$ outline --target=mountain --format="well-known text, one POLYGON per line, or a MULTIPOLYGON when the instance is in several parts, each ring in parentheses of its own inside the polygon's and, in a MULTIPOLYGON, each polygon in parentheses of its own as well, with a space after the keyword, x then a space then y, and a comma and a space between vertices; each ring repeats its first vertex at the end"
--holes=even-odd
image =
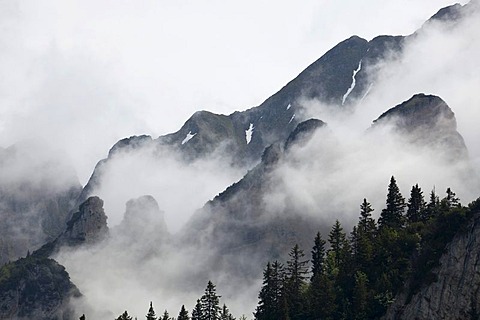
MULTIPOLYGON (((393 159, 372 154, 366 160, 353 151, 346 167, 335 148, 345 142, 345 137, 337 135, 338 122, 328 123, 321 115, 311 119, 303 103, 311 100, 329 107, 346 118, 369 107, 361 102, 376 90, 374 85, 376 65, 393 56, 401 56, 404 47, 419 34, 408 36, 379 36, 370 41, 354 36, 341 42, 309 66, 285 86, 258 106, 228 115, 220 115, 205 111, 196 112, 178 131, 155 139, 146 135, 129 137, 118 141, 110 150, 107 158, 99 161, 90 179, 81 192, 76 188, 66 197, 68 205, 61 207, 62 218, 55 220, 55 227, 69 220, 47 239, 43 238, 44 246, 27 257, 6 265, 0 271, 0 309, 5 318, 31 316, 59 318, 69 299, 80 294, 63 268, 48 258, 60 252, 69 269, 86 277, 95 268, 96 281, 102 281, 101 276, 113 269, 133 283, 152 290, 161 285, 171 290, 191 291, 194 286, 214 274, 221 274, 224 283, 236 283, 227 294, 232 296, 243 290, 245 284, 256 283, 266 260, 282 260, 294 244, 310 249, 316 231, 328 234, 329 221, 342 216, 344 208, 336 197, 350 196, 333 194, 342 182, 340 175, 351 185, 363 192, 366 184, 346 168, 351 167, 361 172, 363 162, 383 164, 393 159), (246 171, 245 175, 200 208, 180 231, 172 236, 168 230, 160 204, 150 195, 123 199, 118 195, 118 202, 127 203, 122 221, 109 230, 102 200, 96 194, 113 172, 121 177, 146 178, 136 171, 134 161, 148 156, 159 162, 165 156, 193 167, 195 161, 216 159, 246 171), (313 213, 293 202, 295 196, 315 196, 294 183, 300 179, 309 180, 313 189, 334 190, 313 213), (135 155, 122 166, 114 166, 115 159, 135 155), (89 253, 76 260, 75 252, 89 253), (324 175, 314 175, 312 171, 319 168, 324 175), (331 171, 338 173, 338 177, 325 176, 331 171), (179 270, 161 269, 176 265, 179 270), (88 265, 83 265, 85 256, 89 257, 88 265), (292 170, 304 166, 306 171, 292 170), (282 186, 294 186, 289 189, 281 189, 282 186), (28 289, 35 287, 33 296, 28 289), (23 289, 14 293, 14 287, 23 289)), ((468 160, 468 153, 462 135, 458 132, 454 113, 443 99, 432 94, 418 93, 396 106, 382 105, 382 112, 369 128, 365 125, 356 139, 377 146, 384 137, 392 150, 415 150, 421 165, 452 169, 447 173, 454 177, 456 162, 468 160), (427 163, 421 162, 424 154, 429 154, 427 163)), ((437 311, 439 288, 434 286, 413 297, 413 306, 419 306, 423 313, 442 316, 450 311, 437 311), (428 298, 433 304, 424 303, 428 298)), ((469 7, 456 5, 440 10, 428 23, 448 23, 461 19, 469 7)), ((452 244, 457 253, 447 253, 455 257, 474 255, 459 235, 452 244)), ((390 312, 414 316, 416 311, 400 298, 390 312)), ((466 277, 457 265, 455 270, 438 271, 440 275, 453 272, 466 277)), ((176 176, 164 176, 166 186, 174 185, 176 176)), ((472 292, 472 286, 463 286, 466 296, 472 292)), ((17 208, 31 205, 15 204, 15 212, 22 212, 17 208)), ((57 214, 55 210, 50 210, 41 217, 57 214)), ((5 158, 6 150, 0 149, 0 158, 5 158)), ((190 195, 183 194, 183 201, 188 202, 190 195)), ((94 286, 85 286, 95 294, 94 286)), ((133 185, 126 184, 125 188, 136 189, 133 185)), ((316 199, 305 200, 316 205, 316 199)), ((50 199, 42 193, 40 199, 50 199)), ((475 222, 470 237, 474 237, 475 222)), ((143 190, 132 190, 143 195, 143 190)), ((445 278, 446 284, 455 283, 445 278)), ((36 197, 34 203, 41 203, 36 197)))
POLYGON ((480 204, 478 200, 470 205, 470 210, 475 213, 467 225, 459 231, 445 249, 437 266, 432 271, 434 280, 421 287, 419 291, 410 296, 405 290, 398 296, 388 310, 384 319, 477 319, 480 310, 479 289, 480 278, 478 270, 478 262, 480 258, 480 204))
POLYGON ((80 193, 82 188, 77 178, 73 167, 64 162, 62 156, 44 144, 38 144, 26 141, 0 150, 0 265, 17 259, 37 249, 45 243, 54 239, 64 231, 65 225, 68 220, 68 213, 73 207, 80 193))

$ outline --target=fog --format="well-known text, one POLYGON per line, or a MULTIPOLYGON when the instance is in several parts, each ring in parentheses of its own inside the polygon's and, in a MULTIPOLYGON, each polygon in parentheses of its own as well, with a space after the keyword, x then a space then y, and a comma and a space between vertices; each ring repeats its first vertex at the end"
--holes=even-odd
POLYGON ((400 3, 375 0, 360 3, 349 1, 340 3, 331 0, 295 2, 287 1, 237 1, 226 3, 219 1, 174 2, 143 0, 139 2, 56 0, 38 2, 15 0, 0 2, 0 145, 6 147, 20 140, 36 136, 53 142, 71 157, 81 183, 85 184, 97 161, 105 156, 109 148, 119 139, 136 134, 158 135, 176 131, 187 118, 197 110, 206 109, 214 112, 229 113, 258 105, 331 47, 354 34, 370 39, 378 34, 410 34, 441 7, 452 3, 448 0, 424 1, 407 0, 400 3))
MULTIPOLYGON (((448 1, 387 3, 373 0, 360 3, 339 4, 332 1, 297 3, 277 2, 274 15, 271 6, 264 1, 235 3, 230 6, 220 1, 183 4, 144 1, 142 6, 130 2, 50 1, 40 4, 23 2, 1 3, 0 73, 0 144, 5 146, 32 135, 44 138, 63 150, 73 162, 82 183, 86 182, 95 164, 118 139, 135 134, 159 135, 177 130, 193 112, 202 109, 226 113, 258 105, 336 43, 354 34, 370 39, 378 34, 410 34, 448 1)), ((328 123, 328 128, 320 130, 304 145, 292 148, 272 174, 274 188, 263 197, 269 214, 290 210, 321 218, 328 225, 338 218, 348 227, 357 218, 361 201, 366 198, 372 203, 377 216, 383 208, 390 176, 395 176, 403 194, 407 199, 412 185, 418 183, 426 196, 433 187, 442 198, 447 187, 452 187, 464 205, 480 195, 477 177, 469 174, 469 163, 450 163, 441 157, 444 151, 412 145, 385 126, 366 133, 372 122, 385 111, 420 92, 437 95, 444 99, 456 114, 459 132, 465 137, 473 170, 479 175, 480 156, 478 120, 480 99, 475 90, 480 87, 478 53, 480 49, 477 33, 479 27, 478 13, 456 28, 431 25, 410 43, 401 57, 385 61, 371 73, 372 91, 351 110, 341 113, 317 101, 300 100, 305 109, 304 118, 315 117, 328 123)), ((229 167, 228 157, 221 152, 187 163, 174 152, 149 146, 135 151, 125 150, 112 156, 94 193, 103 198, 111 232, 108 240, 94 247, 62 251, 57 257, 85 297, 80 301, 73 301, 77 312, 93 319, 114 318, 125 310, 140 318, 148 311, 148 302, 153 301, 157 315, 167 309, 175 317, 183 303, 190 312, 209 279, 218 285, 217 291, 236 317, 254 312, 263 265, 247 279, 230 277, 229 269, 220 274, 208 268, 213 263, 222 263, 207 244, 178 248, 177 232, 202 205, 244 175, 246 169, 229 167), (136 233, 122 232, 125 202, 147 194, 157 199, 161 218, 136 233), (158 239, 154 246, 145 238, 158 239), (168 231, 159 225, 164 218, 168 231)), ((20 176, 35 176, 34 172, 19 170, 20 176)), ((242 263, 257 263, 241 256, 242 263)))

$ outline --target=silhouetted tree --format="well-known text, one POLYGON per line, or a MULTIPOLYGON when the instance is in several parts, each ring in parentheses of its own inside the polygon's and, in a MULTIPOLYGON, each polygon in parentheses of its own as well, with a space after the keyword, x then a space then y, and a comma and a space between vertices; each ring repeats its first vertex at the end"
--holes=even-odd
POLYGON ((399 229, 404 226, 404 222, 405 200, 401 194, 396 182, 394 176, 392 176, 388 188, 386 203, 386 208, 382 210, 379 220, 379 228, 389 227, 395 229, 399 229))
POLYGON ((182 305, 181 309, 177 318, 177 320, 189 320, 189 318, 188 311, 186 310, 184 305, 182 305))
POLYGON ((160 320, 171 320, 171 317, 170 319, 169 314, 167 310, 165 310, 160 320))
POLYGON ((150 304, 149 310, 146 316, 147 320, 157 320, 155 312, 151 301, 150 304))
POLYGON ((305 311, 303 291, 302 290, 305 285, 306 274, 308 273, 308 262, 310 261, 304 259, 305 255, 303 251, 299 248, 298 244, 296 244, 291 250, 289 254, 290 258, 287 262, 287 268, 286 272, 287 284, 286 293, 287 303, 290 319, 292 320, 303 319, 305 311))
POLYGON ((122 314, 117 318, 115 319, 118 320, 132 320, 132 317, 128 315, 128 312, 126 311, 125 310, 123 314, 122 314))
POLYGON ((221 311, 220 314, 220 319, 223 320, 235 320, 235 319, 231 314, 229 310, 225 304, 224 303, 221 311))
POLYGON ((285 305, 284 288, 284 267, 279 261, 275 261, 271 264, 269 261, 264 271, 263 278, 263 285, 259 295, 259 303, 256 309, 255 315, 255 319, 260 320, 273 320, 282 319, 285 305))
POLYGON ((423 192, 417 184, 411 188, 410 197, 407 204, 407 208, 406 217, 409 223, 414 223, 424 221, 424 217, 422 215, 426 207, 426 204, 424 200, 423 192))
POLYGON ((193 310, 192 311, 192 315, 191 320, 201 320, 203 319, 202 306, 200 299, 198 299, 196 304, 193 310))
POLYGON ((216 292, 216 288, 214 284, 210 281, 209 281, 205 290, 204 295, 200 298, 201 304, 202 320, 220 320, 220 311, 219 300, 220 296, 217 296, 216 292))

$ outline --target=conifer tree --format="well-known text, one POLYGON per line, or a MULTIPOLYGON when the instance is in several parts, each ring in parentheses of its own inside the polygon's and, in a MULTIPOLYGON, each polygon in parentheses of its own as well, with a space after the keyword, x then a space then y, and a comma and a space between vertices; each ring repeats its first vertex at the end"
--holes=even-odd
POLYGON ((190 319, 188 313, 188 311, 186 310, 184 305, 182 305, 181 309, 177 318, 177 320, 188 320, 190 319))
POLYGON ((205 290, 204 295, 200 298, 201 306, 202 320, 220 320, 220 311, 221 309, 219 305, 219 300, 220 296, 217 296, 216 292, 216 288, 214 284, 210 281, 209 281, 205 290))
POLYGON ((311 252, 312 257, 311 262, 312 260, 312 267, 311 271, 312 275, 311 277, 311 281, 313 281, 313 278, 319 276, 323 273, 325 257, 325 246, 326 242, 322 237, 320 232, 317 232, 316 236, 314 240, 314 245, 311 252))
POLYGON ((327 319, 333 314, 335 302, 334 288, 333 281, 327 277, 326 273, 325 248, 326 241, 322 239, 320 232, 318 232, 315 238, 312 250, 312 271, 311 281, 309 289, 309 308, 308 315, 310 319, 327 319))
POLYGON ((368 297, 368 279, 366 274, 360 271, 356 271, 354 279, 355 279, 355 283, 353 295, 353 308, 352 312, 356 320, 361 320, 368 319, 367 315, 368 297))
POLYGON ((192 311, 192 315, 191 320, 203 320, 202 305, 200 299, 198 299, 196 304, 193 310, 192 311))
POLYGON ((372 218, 372 214, 371 214, 374 210, 371 206, 371 204, 366 200, 368 199, 364 198, 362 203, 360 206, 360 216, 358 224, 358 229, 360 233, 371 235, 373 236, 375 234, 376 226, 375 220, 372 218))
POLYGON ((150 304, 149 310, 146 316, 147 320, 157 320, 155 312, 151 301, 150 304))
POLYGON ((386 203, 386 208, 382 210, 379 220, 379 224, 380 228, 388 227, 394 229, 399 229, 404 226, 404 222, 405 200, 401 194, 396 182, 394 176, 392 176, 388 188, 386 203))
POLYGON ((461 206, 459 200, 459 198, 457 198, 455 193, 450 189, 452 188, 447 188, 446 193, 447 194, 445 198, 443 199, 442 200, 442 204, 447 210, 455 207, 459 207, 461 206))
POLYGON ((169 314, 167 310, 165 310, 160 320, 171 320, 171 317, 170 319, 169 314))
POLYGON ((126 311, 125 310, 123 314, 122 314, 117 318, 115 319, 118 320, 132 320, 132 317, 128 315, 128 312, 126 311))
POLYGON ((364 198, 362 203, 360 206, 360 216, 356 233, 352 231, 352 239, 357 243, 351 244, 355 246, 354 257, 357 267, 364 272, 370 271, 371 265, 374 255, 374 247, 376 232, 377 230, 375 221, 372 217, 371 213, 375 210, 371 208, 371 204, 364 198))
POLYGON ((259 303, 256 309, 255 315, 255 319, 260 320, 273 320, 282 319, 282 310, 284 310, 284 299, 285 301, 284 292, 284 267, 279 261, 275 261, 272 263, 268 262, 264 271, 262 288, 259 294, 259 303))
POLYGON ((424 220, 422 214, 426 208, 426 204, 424 200, 423 192, 417 183, 416 185, 412 187, 409 200, 408 200, 406 217, 409 223, 415 223, 424 220))
POLYGON ((343 228, 337 219, 333 226, 331 231, 330 231, 328 240, 330 244, 330 249, 327 251, 333 256, 336 268, 340 268, 345 261, 348 253, 348 243, 345 232, 344 233, 343 228))
POLYGON ((220 314, 220 319, 223 320, 235 320, 235 319, 231 314, 229 310, 225 304, 224 303, 220 314))
POLYGON ((287 288, 286 295, 289 315, 291 320, 303 319, 305 311, 304 298, 302 293, 302 289, 305 284, 306 275, 308 272, 308 262, 310 261, 304 259, 305 255, 303 251, 299 247, 297 243, 291 250, 289 254, 290 258, 287 262, 287 288))

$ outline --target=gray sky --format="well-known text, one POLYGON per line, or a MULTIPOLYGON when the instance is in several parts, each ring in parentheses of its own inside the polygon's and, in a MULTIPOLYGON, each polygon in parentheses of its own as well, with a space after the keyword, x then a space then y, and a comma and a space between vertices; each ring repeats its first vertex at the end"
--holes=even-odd
POLYGON ((265 1, 261 0, 227 1, 116 1, 67 1, 61 0, 33 1, 2 1, 0 5, 0 146, 5 147, 21 139, 40 138, 67 152, 77 169, 81 183, 85 183, 99 159, 105 157, 109 148, 119 139, 135 134, 150 134, 154 136, 176 131, 195 110, 204 109, 220 113, 229 113, 258 105, 337 43, 354 34, 368 39, 381 34, 410 34, 440 8, 454 2, 450 0, 421 1, 415 0, 393 1, 378 0, 356 1, 265 1))

